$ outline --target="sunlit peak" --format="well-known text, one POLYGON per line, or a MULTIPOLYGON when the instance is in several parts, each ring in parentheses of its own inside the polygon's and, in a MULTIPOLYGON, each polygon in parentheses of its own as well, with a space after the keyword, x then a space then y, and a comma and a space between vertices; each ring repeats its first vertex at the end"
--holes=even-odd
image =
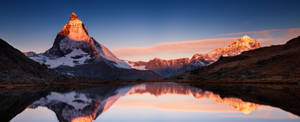
POLYGON ((240 39, 244 40, 248 40, 253 39, 247 35, 245 35, 240 39))
POLYGON ((78 19, 78 17, 73 11, 70 16, 70 20, 78 19))

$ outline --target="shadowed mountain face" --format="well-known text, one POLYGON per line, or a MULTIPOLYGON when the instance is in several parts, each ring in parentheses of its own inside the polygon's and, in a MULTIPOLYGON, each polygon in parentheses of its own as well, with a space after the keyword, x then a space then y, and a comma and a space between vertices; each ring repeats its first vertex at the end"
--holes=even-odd
POLYGON ((71 76, 76 77, 86 77, 91 78, 110 79, 108 80, 117 79, 126 80, 149 79, 156 79, 161 77, 157 74, 149 70, 145 71, 142 71, 131 69, 130 65, 126 62, 118 58, 107 48, 103 45, 99 43, 93 38, 89 36, 86 26, 83 23, 75 13, 72 13, 67 23, 61 30, 57 35, 54 42, 52 47, 44 53, 40 54, 35 54, 34 52, 24 53, 30 58, 42 64, 44 64, 62 74, 71 76))
POLYGON ((33 83, 37 82, 38 83, 46 83, 47 81, 55 79, 55 78, 59 76, 54 71, 50 70, 45 66, 40 65, 40 64, 33 61, 27 57, 21 52, 10 45, 4 41, 5 40, 0 39, 0 83, 33 83))
POLYGON ((223 48, 219 48, 215 49, 208 53, 204 54, 197 54, 193 55, 191 59, 187 58, 183 58, 167 60, 156 58, 147 62, 141 61, 134 62, 130 61, 127 62, 134 68, 139 69, 146 69, 151 70, 165 77, 176 74, 177 73, 183 73, 183 72, 196 69, 202 66, 206 66, 218 60, 220 56, 226 57, 229 56, 233 56, 238 55, 245 51, 256 49, 261 47, 259 42, 256 40, 246 35, 236 40, 233 43, 223 48))
POLYGON ((291 40, 286 43, 287 44, 261 48, 245 52, 237 56, 229 57, 222 57, 216 62, 211 65, 204 67, 202 67, 196 70, 179 75, 172 77, 178 79, 188 80, 192 82, 204 83, 211 82, 273 82, 286 82, 284 83, 293 82, 299 82, 300 78, 300 63, 299 65, 300 57, 299 53, 300 51, 300 37, 296 38, 291 40))
POLYGON ((62 66, 55 69, 55 70, 61 72, 59 73, 66 74, 71 73, 75 76, 85 77, 92 78, 100 78, 106 80, 145 80, 158 79, 162 77, 153 72, 148 70, 146 71, 142 71, 134 69, 123 69, 115 67, 108 65, 104 62, 95 62, 95 63, 80 65, 79 65, 72 67, 62 66))
MULTIPOLYGON (((144 95, 148 94, 156 96, 173 95, 179 95, 192 96, 196 99, 208 99, 218 104, 225 104, 238 111, 244 114, 248 114, 254 111, 262 104, 276 106, 299 115, 298 107, 299 109, 299 96, 291 96, 286 94, 294 94, 298 89, 291 90, 289 87, 283 89, 290 89, 290 92, 284 92, 280 89, 265 88, 266 93, 260 91, 258 87, 241 88, 239 89, 227 86, 221 87, 203 87, 203 88, 212 90, 217 92, 218 94, 195 87, 168 82, 169 83, 147 83, 129 86, 109 85, 111 86, 99 86, 91 88, 83 88, 76 90, 57 90, 50 92, 49 91, 47 96, 40 94, 40 98, 32 103, 29 108, 33 109, 40 106, 47 107, 55 113, 60 122, 77 122, 81 121, 90 122, 98 118, 114 104, 119 98, 134 95, 144 95), (276 102, 272 101, 283 97, 285 95, 287 100, 276 102), (245 100, 250 101, 252 102, 246 102, 245 100), (270 95, 274 93, 277 95, 270 95), (294 103, 291 105, 288 103, 294 103)), ((17 103, 24 106, 15 106, 24 109, 27 104, 17 103)), ((6 102, 0 102, 7 105, 7 101, 12 100, 13 104, 15 99, 7 99, 6 102)), ((15 110, 14 106, 9 106, 11 110, 15 110)), ((20 112, 19 108, 16 112, 20 112)), ((8 98, 7 94, 5 98, 8 98)))

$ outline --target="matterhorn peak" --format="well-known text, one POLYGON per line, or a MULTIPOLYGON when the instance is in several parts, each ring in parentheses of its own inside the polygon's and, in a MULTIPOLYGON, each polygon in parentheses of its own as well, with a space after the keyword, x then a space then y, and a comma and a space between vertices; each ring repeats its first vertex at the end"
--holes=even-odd
POLYGON ((65 36, 74 41, 81 41, 88 42, 90 41, 90 37, 89 37, 87 29, 83 23, 73 11, 70 16, 70 18, 68 22, 62 29, 59 33, 61 35, 65 36))
POLYGON ((76 15, 73 11, 70 16, 70 20, 72 20, 79 19, 77 15, 76 15))
MULTIPOLYGON (((83 63, 84 62, 92 58, 93 59, 100 59, 100 60, 104 59, 107 61, 114 62, 115 66, 123 68, 123 67, 130 68, 130 66, 125 62, 119 59, 107 48, 103 45, 99 43, 93 38, 88 35, 87 29, 83 23, 74 12, 72 12, 69 20, 66 24, 57 35, 53 45, 50 49, 45 52, 45 55, 52 58, 58 58, 69 57, 74 59, 77 63, 81 58, 83 63)), ((54 67, 58 66, 61 64, 57 63, 59 65, 51 66, 54 67)))

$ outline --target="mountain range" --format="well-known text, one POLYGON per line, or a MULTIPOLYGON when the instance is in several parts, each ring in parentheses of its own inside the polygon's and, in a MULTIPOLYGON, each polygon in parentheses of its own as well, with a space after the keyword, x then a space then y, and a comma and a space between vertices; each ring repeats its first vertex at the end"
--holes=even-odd
POLYGON ((54 42, 52 47, 44 53, 38 54, 31 52, 25 52, 26 55, 33 60, 46 65, 50 68, 55 70, 60 73, 66 75, 73 77, 84 77, 105 79, 112 80, 120 79, 121 80, 126 80, 149 79, 156 79, 161 77, 159 75, 149 70, 140 70, 132 69, 130 65, 126 62, 118 58, 107 48, 103 45, 99 43, 93 38, 89 36, 86 26, 82 22, 75 13, 72 13, 67 23, 57 35, 54 42))
POLYGON ((143 61, 138 61, 134 62, 132 61, 128 61, 128 62, 133 68, 140 69, 144 69, 151 70, 161 75, 162 76, 167 77, 178 73, 182 73, 189 70, 193 70, 198 68, 202 66, 206 66, 215 62, 222 56, 223 57, 233 56, 238 55, 245 51, 256 49, 261 47, 259 42, 256 40, 246 35, 234 41, 234 42, 226 47, 222 48, 219 48, 215 49, 208 53, 204 54, 196 54, 191 57, 193 58, 183 58, 167 60, 162 59, 158 58, 155 58, 147 62, 143 61))
POLYGON ((191 58, 184 58, 167 60, 156 58, 147 62, 143 61, 125 61, 118 58, 107 48, 103 45, 99 43, 93 38, 89 36, 86 26, 82 22, 75 13, 72 13, 67 23, 56 36, 52 47, 43 53, 39 54, 32 52, 23 53, 33 60, 46 65, 50 68, 55 70, 60 73, 65 75, 77 77, 83 77, 107 79, 119 79, 123 80, 146 79, 156 79, 161 77, 159 76, 167 77, 179 73, 196 69, 201 66, 206 66, 218 60, 220 56, 232 56, 240 54, 241 52, 260 48, 260 45, 258 41, 246 35, 236 40, 230 45, 226 47, 215 49, 208 53, 204 54, 196 54, 191 58))
POLYGON ((3 40, 0 40, 1 44, 0 71, 0 82, 8 82, 10 81, 22 83, 28 81, 47 81, 57 79, 61 74, 67 76, 72 77, 95 78, 107 80, 151 80, 171 76, 169 79, 178 80, 211 82, 209 81, 224 82, 231 81, 239 82, 250 81, 261 82, 265 81, 280 82, 298 82, 300 76, 299 61, 299 37, 289 41, 284 45, 280 45, 261 48, 260 43, 256 40, 246 35, 236 40, 231 44, 226 47, 215 49, 208 53, 204 54, 196 54, 189 58, 184 58, 167 60, 156 58, 147 62, 141 61, 125 61, 118 58, 107 48, 103 45, 99 43, 93 38, 89 36, 87 29, 83 23, 74 12, 72 13, 68 22, 57 35, 55 39, 52 47, 43 53, 37 54, 33 52, 25 52, 26 57, 19 51, 11 46, 3 40))
POLYGON ((171 78, 184 80, 187 81, 192 81, 206 83, 230 83, 234 82, 239 83, 285 83, 294 83, 299 84, 300 78, 300 66, 299 62, 300 58, 299 51, 300 53, 300 36, 289 41, 283 45, 276 45, 257 49, 244 52, 239 55, 230 57, 222 57, 216 62, 210 65, 198 68, 198 69, 184 73, 173 76, 171 78))

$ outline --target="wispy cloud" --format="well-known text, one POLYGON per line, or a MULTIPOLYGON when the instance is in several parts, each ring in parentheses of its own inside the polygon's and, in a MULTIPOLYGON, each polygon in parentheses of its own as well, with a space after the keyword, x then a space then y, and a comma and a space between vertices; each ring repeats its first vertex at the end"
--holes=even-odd
POLYGON ((264 30, 254 31, 242 32, 232 33, 218 34, 217 36, 229 37, 236 36, 249 35, 261 41, 264 46, 280 44, 282 44, 289 40, 298 36, 300 36, 300 28, 288 28, 286 29, 276 29, 264 30))
POLYGON ((218 36, 238 36, 250 34, 253 36, 271 36, 271 33, 276 32, 282 31, 279 29, 272 29, 270 30, 264 30, 256 31, 242 32, 232 33, 218 34, 218 36))
POLYGON ((146 61, 157 57, 165 59, 172 59, 177 58, 190 57, 196 53, 205 53, 217 48, 225 47, 234 41, 238 38, 244 35, 249 35, 254 38, 258 40, 263 46, 282 44, 291 39, 296 37, 300 35, 300 28, 289 28, 287 29, 277 29, 263 30, 244 32, 231 33, 219 34, 216 36, 220 36, 223 38, 210 39, 196 40, 188 41, 174 42, 162 43, 146 47, 133 47, 121 48, 113 50, 113 51, 119 58, 127 60, 131 60, 135 61, 138 60, 142 60, 146 61))
POLYGON ((178 58, 187 57, 191 57, 193 54, 198 53, 204 53, 209 51, 213 49, 223 47, 233 42, 233 41, 238 38, 219 38, 217 39, 194 40, 190 41, 173 42, 163 43, 147 47, 134 47, 122 48, 114 50, 113 51, 116 55, 122 59, 131 60, 148 60, 152 59, 156 57, 167 59, 178 58))

